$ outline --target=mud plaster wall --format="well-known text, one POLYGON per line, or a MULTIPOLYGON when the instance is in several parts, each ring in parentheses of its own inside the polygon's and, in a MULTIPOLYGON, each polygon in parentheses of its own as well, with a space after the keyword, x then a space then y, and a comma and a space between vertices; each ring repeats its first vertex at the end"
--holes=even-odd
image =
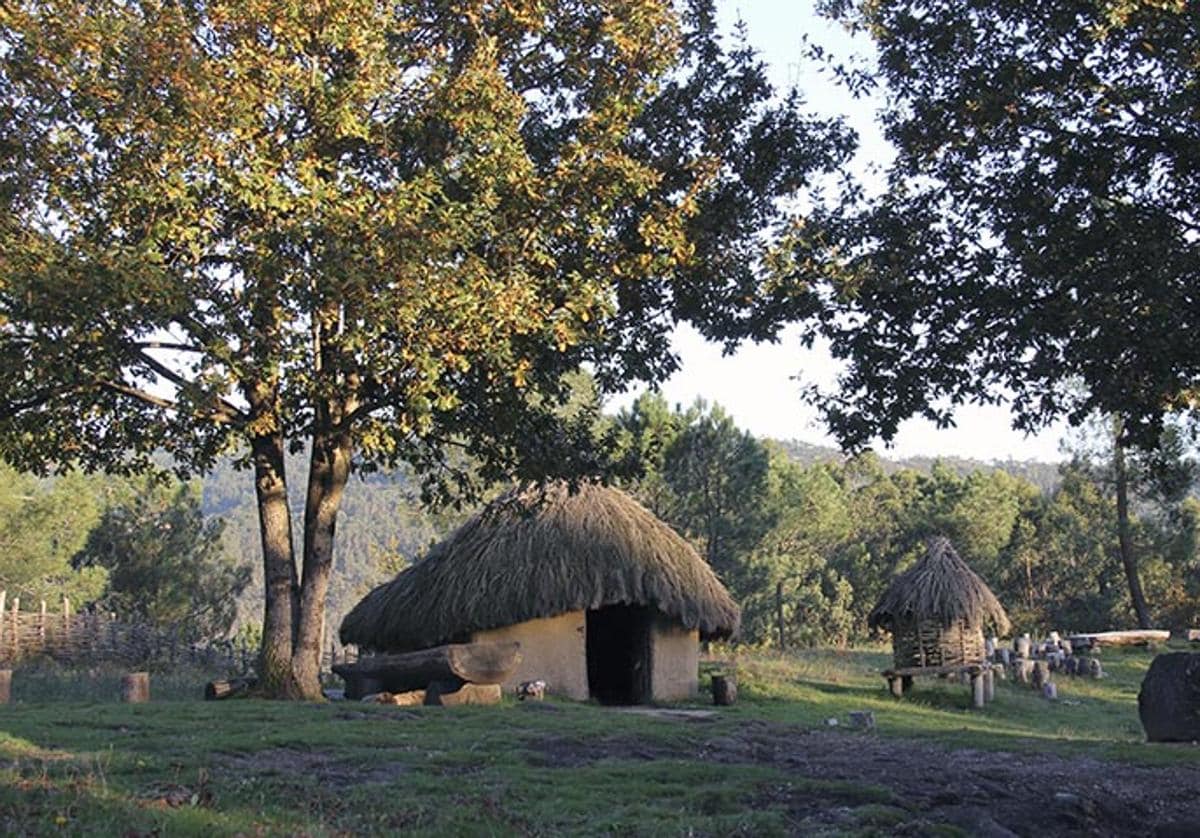
POLYGON ((473 642, 504 642, 515 641, 520 643, 522 659, 512 676, 502 685, 506 692, 512 692, 522 681, 541 680, 546 682, 548 691, 553 694, 581 701, 589 699, 586 656, 586 617, 584 611, 576 611, 554 617, 530 620, 516 625, 474 633, 473 642))
POLYGON ((652 628, 652 659, 651 688, 654 701, 675 701, 693 697, 698 691, 699 639, 697 630, 689 630, 660 615, 654 622, 652 628))

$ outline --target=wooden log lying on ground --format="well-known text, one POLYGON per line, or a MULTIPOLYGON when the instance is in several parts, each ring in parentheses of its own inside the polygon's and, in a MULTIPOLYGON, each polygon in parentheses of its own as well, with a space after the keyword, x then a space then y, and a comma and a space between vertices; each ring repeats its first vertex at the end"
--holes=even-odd
POLYGON ((453 681, 434 681, 425 692, 424 703, 428 706, 496 705, 500 703, 502 695, 501 686, 497 684, 458 683, 453 681))
POLYGON ((257 683, 257 678, 232 678, 234 679, 209 681, 206 685, 204 695, 205 700, 222 700, 247 696, 257 683))
POLYGON ((500 684, 513 672, 521 660, 519 642, 505 643, 452 644, 409 653, 376 655, 362 658, 356 663, 334 665, 333 671, 347 681, 347 698, 360 698, 369 692, 401 693, 423 688, 435 681, 466 682, 478 684, 500 684), (371 681, 375 689, 361 690, 356 688, 365 681, 371 681))
POLYGON ((1114 646, 1147 645, 1153 643, 1165 643, 1170 637, 1170 630, 1129 630, 1127 631, 1114 631, 1071 635, 1069 639, 1073 646, 1091 647, 1100 646, 1114 646))
POLYGON ((135 672, 123 676, 121 682, 121 701, 125 703, 144 703, 150 701, 150 685, 148 672, 135 672))

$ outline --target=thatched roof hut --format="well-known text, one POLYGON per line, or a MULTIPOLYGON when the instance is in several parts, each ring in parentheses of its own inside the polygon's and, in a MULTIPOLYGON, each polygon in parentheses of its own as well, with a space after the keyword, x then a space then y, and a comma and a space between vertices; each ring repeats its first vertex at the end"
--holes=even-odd
POLYGON ((1002 606, 983 580, 962 560, 946 537, 936 537, 929 540, 926 555, 907 571, 894 578, 868 617, 868 626, 889 631, 893 634, 894 659, 897 667, 938 666, 982 662, 985 657, 982 626, 989 624, 1002 634, 1009 630, 1009 620, 1002 606))
MULTIPOLYGON (((513 491, 498 499, 433 548, 424 560, 369 593, 342 621, 341 641, 376 651, 400 652, 471 640, 519 639, 523 646, 522 672, 544 680, 549 670, 572 668, 562 692, 587 698, 587 684, 581 686, 577 663, 564 664, 567 657, 597 657, 609 647, 639 645, 658 652, 669 632, 697 638, 725 638, 737 632, 741 612, 710 568, 685 540, 624 492, 591 483, 580 484, 573 492, 564 482, 513 491), (566 640, 567 622, 587 648, 566 640), (550 663, 532 647, 556 647, 550 663)), ((651 664, 630 652, 628 665, 658 671, 661 660, 651 664)), ((648 684, 646 691, 661 699, 664 692, 648 684)))

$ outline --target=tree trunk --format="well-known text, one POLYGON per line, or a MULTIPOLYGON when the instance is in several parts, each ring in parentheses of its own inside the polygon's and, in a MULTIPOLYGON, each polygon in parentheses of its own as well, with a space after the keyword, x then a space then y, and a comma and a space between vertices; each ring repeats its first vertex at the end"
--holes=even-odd
POLYGON ((1114 443, 1114 469, 1116 488, 1118 535, 1121 558, 1128 584, 1132 603, 1139 629, 1147 629, 1151 627, 1150 616, 1140 580, 1130 529, 1128 493, 1128 475, 1124 443, 1120 438, 1118 425, 1118 433, 1114 443))
POLYGON ((269 697, 294 698, 300 695, 291 669, 298 608, 298 591, 290 512, 288 506, 284 460, 284 441, 279 433, 255 436, 251 441, 264 568, 264 586, 265 596, 263 630, 258 672, 262 692, 269 697))
POLYGON ((314 433, 306 501, 304 549, 300 592, 298 629, 292 653, 292 671, 301 695, 310 700, 321 700, 322 694, 319 680, 321 641, 327 592, 332 568, 332 558, 337 516, 345 487, 350 475, 352 447, 349 434, 323 432, 314 433))

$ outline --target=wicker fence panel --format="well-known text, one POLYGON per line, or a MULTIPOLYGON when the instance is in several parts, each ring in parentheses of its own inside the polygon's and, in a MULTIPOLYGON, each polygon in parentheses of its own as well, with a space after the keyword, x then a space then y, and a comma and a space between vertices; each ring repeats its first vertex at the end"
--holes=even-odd
MULTIPOLYGON (((255 668, 258 650, 254 645, 242 641, 220 640, 198 644, 187 643, 173 632, 134 621, 123 620, 111 613, 71 611, 69 600, 62 600, 57 611, 50 611, 43 602, 37 611, 20 610, 20 599, 8 599, 5 591, 0 591, 0 670, 36 659, 50 659, 64 664, 86 666, 103 663, 113 663, 140 667, 185 664, 246 674, 255 668)), ((356 648, 331 643, 322 649, 320 665, 327 673, 335 663, 357 660, 356 648)))
POLYGON ((932 667, 980 663, 985 660, 985 643, 981 627, 960 620, 946 627, 936 620, 908 618, 896 621, 893 634, 894 665, 898 668, 919 667, 932 667))
POLYGON ((117 663, 133 666, 185 664, 247 672, 254 664, 254 650, 233 641, 220 641, 204 644, 189 644, 172 632, 144 624, 122 620, 111 614, 87 612, 74 614, 68 608, 55 613, 47 610, 20 611, 18 601, 0 613, 0 668, 8 668, 35 659, 48 659, 70 665, 90 665, 102 663, 117 663))

